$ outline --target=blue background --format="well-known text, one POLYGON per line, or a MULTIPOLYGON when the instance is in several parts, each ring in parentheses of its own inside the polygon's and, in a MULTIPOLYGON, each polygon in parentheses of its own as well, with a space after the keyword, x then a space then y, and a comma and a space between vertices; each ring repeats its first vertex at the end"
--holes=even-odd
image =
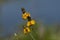
POLYGON ((18 0, 20 1, 8 2, 10 3, 5 3, 2 8, 2 14, 3 12, 2 16, 3 30, 2 34, 1 32, 0 35, 1 36, 8 36, 14 33, 14 31, 15 33, 17 29, 18 30, 17 24, 21 24, 23 21, 21 17, 22 13, 21 11, 21 7, 24 7, 26 10, 27 11, 31 13, 32 18, 37 19, 35 20, 41 21, 39 20, 43 21, 44 24, 49 24, 56 23, 60 23, 60 1, 58 0, 18 0))

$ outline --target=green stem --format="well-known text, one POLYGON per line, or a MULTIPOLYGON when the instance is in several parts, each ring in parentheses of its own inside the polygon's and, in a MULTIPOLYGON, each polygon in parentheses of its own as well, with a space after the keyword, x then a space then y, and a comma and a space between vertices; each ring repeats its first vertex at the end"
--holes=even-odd
POLYGON ((30 34, 31 38, 34 40, 35 40, 35 39, 31 33, 30 34))

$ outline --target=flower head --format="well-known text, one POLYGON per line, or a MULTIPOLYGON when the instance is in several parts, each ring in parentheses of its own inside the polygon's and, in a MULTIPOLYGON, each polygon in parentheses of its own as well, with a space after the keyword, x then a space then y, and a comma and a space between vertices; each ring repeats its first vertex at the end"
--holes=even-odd
POLYGON ((33 25, 35 25, 35 20, 32 20, 27 22, 27 26, 29 27, 33 25))
POLYGON ((24 34, 26 34, 30 32, 31 31, 29 27, 24 27, 24 34))
POLYGON ((22 18, 26 20, 29 15, 30 17, 30 14, 26 12, 23 14, 22 13, 22 18))

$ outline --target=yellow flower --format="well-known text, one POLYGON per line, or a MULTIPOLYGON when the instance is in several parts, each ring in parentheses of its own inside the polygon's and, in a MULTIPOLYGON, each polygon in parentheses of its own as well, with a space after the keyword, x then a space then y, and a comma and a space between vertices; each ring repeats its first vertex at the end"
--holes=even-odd
POLYGON ((30 32, 30 28, 26 27, 28 28, 26 28, 28 32, 30 32))
POLYGON ((32 20, 27 22, 27 26, 29 27, 33 25, 35 25, 35 20, 32 20))
POLYGON ((29 15, 30 17, 30 13, 29 13, 25 12, 27 13, 22 14, 22 18, 26 20, 29 15))
POLYGON ((24 34, 26 34, 27 33, 25 28, 24 30, 24 34))
POLYGON ((26 34, 30 32, 31 31, 30 28, 26 27, 24 29, 24 34, 26 34))

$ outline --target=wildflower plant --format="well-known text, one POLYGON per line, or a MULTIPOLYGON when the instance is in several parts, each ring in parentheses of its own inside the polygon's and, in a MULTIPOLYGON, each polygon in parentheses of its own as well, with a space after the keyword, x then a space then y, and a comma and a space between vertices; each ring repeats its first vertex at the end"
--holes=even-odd
POLYGON ((22 9, 22 19, 26 21, 26 23, 21 24, 19 28, 22 27, 22 30, 16 34, 15 32, 13 38, 12 36, 13 39, 11 40, 40 40, 39 35, 40 37, 38 30, 38 23, 37 25, 36 20, 33 20, 30 15, 30 13, 26 12, 24 8, 20 8, 22 9), (17 36, 16 37, 16 35, 17 35, 17 36))
POLYGON ((23 14, 22 13, 22 18, 26 20, 28 20, 25 26, 24 27, 24 34, 29 34, 32 38, 32 40, 36 40, 35 39, 33 36, 33 34, 32 36, 34 28, 33 26, 36 24, 35 20, 32 19, 30 15, 30 13, 26 12, 24 8, 21 9, 23 14), (32 33, 32 34, 31 34, 31 33, 32 33))

